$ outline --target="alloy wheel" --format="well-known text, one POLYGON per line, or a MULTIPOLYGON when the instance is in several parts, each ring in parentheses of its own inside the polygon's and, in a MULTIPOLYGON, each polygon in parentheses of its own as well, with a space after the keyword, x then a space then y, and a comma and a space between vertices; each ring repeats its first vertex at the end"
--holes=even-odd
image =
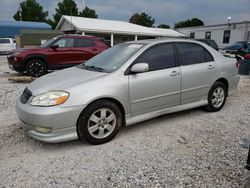
POLYGON ((93 138, 102 139, 107 137, 114 131, 116 124, 116 117, 114 112, 109 109, 105 108, 103 108, 95 111, 90 117, 88 123, 88 130, 91 136, 95 137, 93 138))
POLYGON ((44 74, 45 70, 44 65, 37 61, 34 61, 30 63, 28 67, 28 71, 30 74, 31 75, 37 77, 42 76, 44 74))
POLYGON ((219 87, 217 87, 214 91, 212 95, 212 105, 217 108, 218 108, 224 103, 225 97, 225 92, 223 88, 219 87))

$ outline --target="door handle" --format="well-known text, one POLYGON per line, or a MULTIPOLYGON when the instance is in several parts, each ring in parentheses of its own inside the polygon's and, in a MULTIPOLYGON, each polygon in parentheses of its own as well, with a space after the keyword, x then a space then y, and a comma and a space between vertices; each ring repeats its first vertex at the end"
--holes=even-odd
POLYGON ((170 74, 170 76, 175 76, 180 74, 180 72, 178 71, 172 71, 170 74))
POLYGON ((210 65, 209 64, 208 69, 214 69, 216 67, 214 65, 210 65))

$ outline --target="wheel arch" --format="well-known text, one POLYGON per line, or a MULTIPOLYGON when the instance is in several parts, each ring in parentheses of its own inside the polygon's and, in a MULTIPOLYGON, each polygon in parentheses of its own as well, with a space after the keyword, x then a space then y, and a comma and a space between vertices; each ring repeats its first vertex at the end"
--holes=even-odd
POLYGON ((228 80, 225 78, 220 78, 218 79, 213 83, 218 82, 219 82, 225 85, 226 89, 226 94, 228 97, 229 84, 228 80))
POLYGON ((41 54, 33 54, 31 55, 30 55, 26 57, 25 57, 24 62, 24 66, 25 68, 27 64, 30 60, 37 59, 43 61, 45 64, 46 68, 48 68, 48 62, 47 57, 41 54))
POLYGON ((125 110, 121 102, 116 99, 109 97, 102 97, 104 98, 99 98, 92 101, 83 109, 78 118, 76 126, 77 124, 78 126, 79 119, 81 115, 87 107, 88 107, 92 104, 98 101, 100 101, 104 100, 109 101, 117 105, 120 110, 121 110, 122 116, 122 125, 123 127, 126 123, 125 114, 125 110))

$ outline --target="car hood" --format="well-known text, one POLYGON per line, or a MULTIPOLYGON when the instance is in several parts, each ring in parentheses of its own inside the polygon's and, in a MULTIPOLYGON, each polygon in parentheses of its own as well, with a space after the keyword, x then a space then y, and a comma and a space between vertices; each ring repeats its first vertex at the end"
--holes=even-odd
POLYGON ((32 52, 41 50, 43 48, 39 47, 36 47, 38 48, 18 48, 14 50, 11 51, 11 55, 13 53, 20 52, 18 53, 27 52, 33 51, 32 52))
POLYGON ((82 69, 81 69, 77 67, 74 67, 66 69, 63 70, 48 74, 44 76, 39 78, 31 83, 27 86, 30 91, 31 91, 33 95, 37 95, 43 93, 54 90, 66 90, 70 87, 76 84, 86 82, 94 79, 100 77, 104 76, 109 73, 98 72, 82 69))

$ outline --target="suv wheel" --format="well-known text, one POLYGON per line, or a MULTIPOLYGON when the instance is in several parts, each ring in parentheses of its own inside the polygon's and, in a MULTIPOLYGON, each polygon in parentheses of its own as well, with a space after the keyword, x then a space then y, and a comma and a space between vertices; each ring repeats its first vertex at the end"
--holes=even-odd
POLYGON ((88 143, 96 145, 105 143, 113 139, 118 132, 120 128, 122 125, 122 114, 118 106, 115 104, 109 101, 105 100, 100 100, 102 101, 97 101, 91 104, 82 112, 80 116, 78 121, 77 128, 78 136, 83 140, 87 141, 88 143))
POLYGON ((47 73, 47 69, 45 63, 43 61, 36 59, 32 59, 34 60, 30 60, 27 64, 26 66, 26 70, 28 74, 29 75, 35 77, 39 77, 47 73))
POLYGON ((210 90, 208 96, 208 105, 206 107, 207 110, 211 112, 215 112, 218 111, 223 108, 224 104, 225 104, 227 95, 226 90, 227 92, 225 85, 223 83, 219 82, 215 82, 211 89, 210 90))

